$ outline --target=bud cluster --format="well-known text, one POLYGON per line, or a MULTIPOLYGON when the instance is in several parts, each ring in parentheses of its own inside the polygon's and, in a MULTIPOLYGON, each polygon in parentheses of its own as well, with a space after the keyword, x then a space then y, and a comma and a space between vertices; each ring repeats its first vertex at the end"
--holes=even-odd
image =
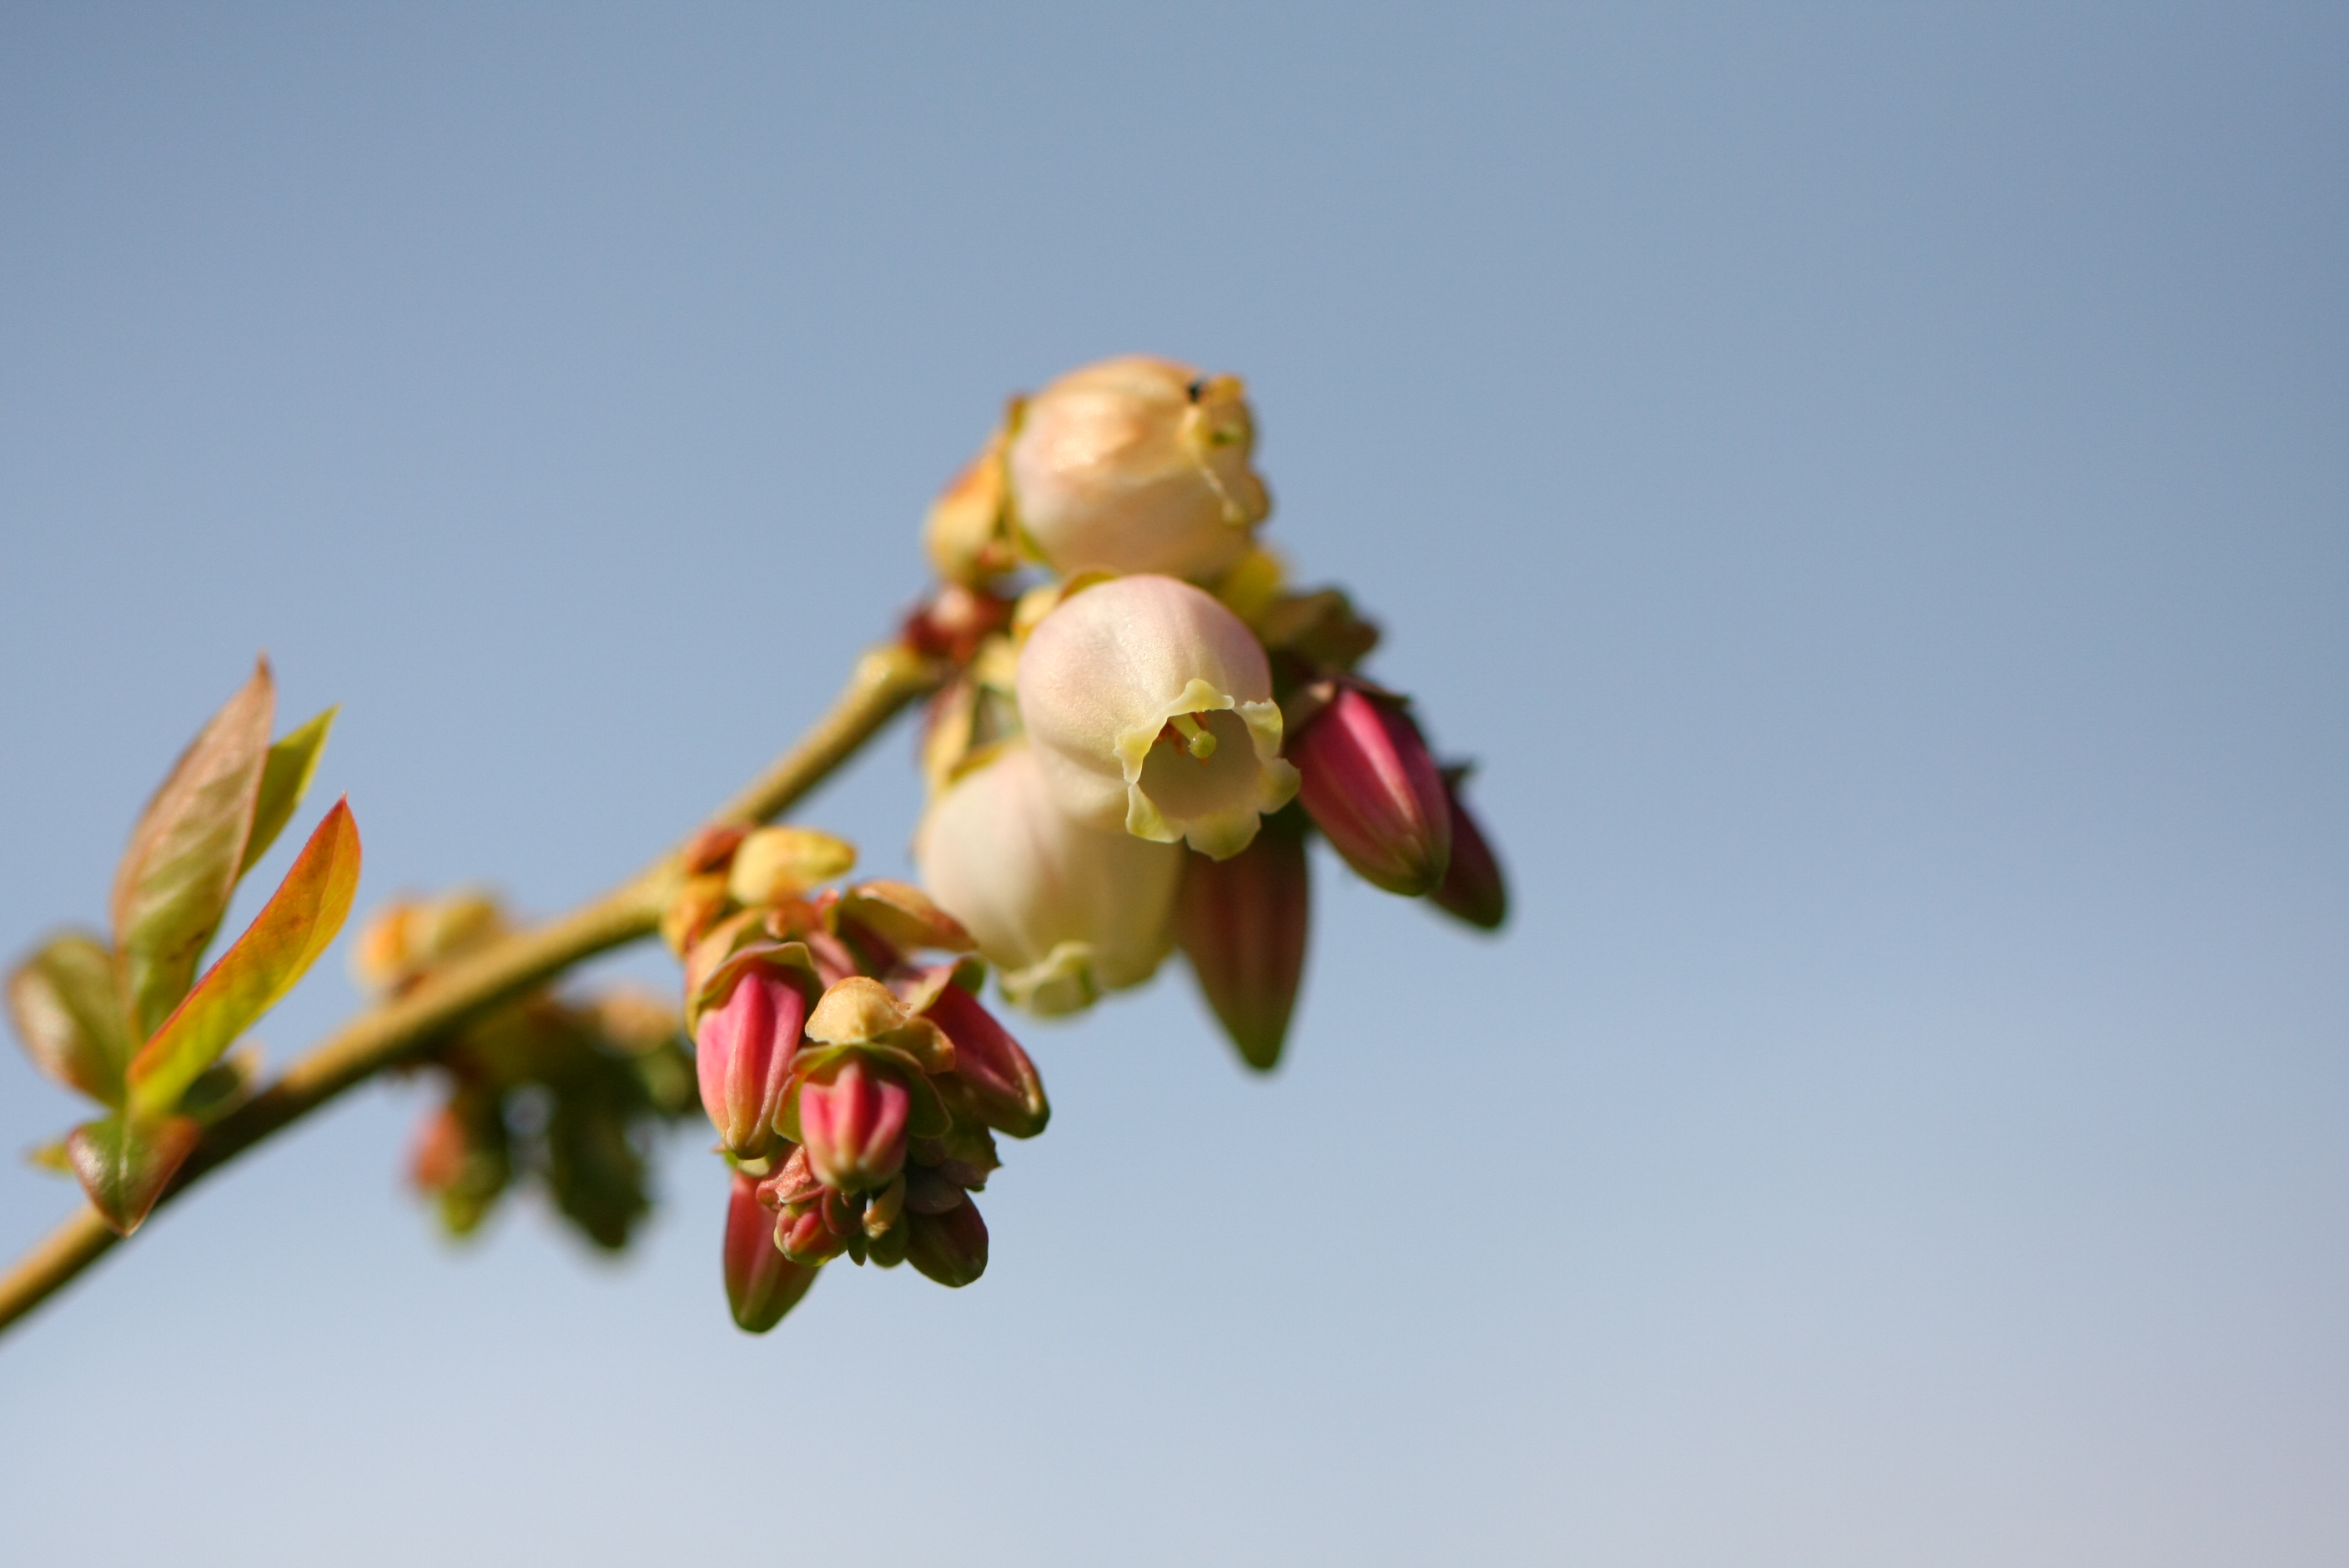
POLYGON ((908 626, 908 641, 958 672, 932 704, 923 756, 932 796, 914 844, 925 886, 965 925, 1012 1003, 1038 1015, 1066 1014, 1148 978, 1178 945, 1244 1061, 1261 1070, 1278 1064, 1303 972, 1310 901, 1307 841, 1317 833, 1361 877, 1485 930, 1503 923, 1507 895, 1496 857, 1460 796, 1465 768, 1440 766, 1404 696, 1359 674, 1379 634, 1338 590, 1295 591, 1257 536, 1271 508, 1252 464, 1255 421, 1239 379, 1131 356, 1082 368, 1010 405, 1003 423, 931 508, 925 542, 945 585, 908 626))
POLYGON ((985 971, 968 932, 918 887, 882 879, 821 887, 852 869, 855 853, 843 841, 806 829, 715 830, 690 846, 663 932, 684 962, 686 1009, 702 1106, 734 1171, 723 1250, 725 1282, 737 1324, 754 1333, 771 1328, 805 1295, 818 1268, 840 1256, 888 1268, 903 1263, 954 1288, 978 1279, 987 1264, 987 1229, 972 1199, 998 1162, 993 1133, 1026 1139, 1042 1131, 1050 1114, 1040 1080, 1028 1055, 977 998, 985 971))

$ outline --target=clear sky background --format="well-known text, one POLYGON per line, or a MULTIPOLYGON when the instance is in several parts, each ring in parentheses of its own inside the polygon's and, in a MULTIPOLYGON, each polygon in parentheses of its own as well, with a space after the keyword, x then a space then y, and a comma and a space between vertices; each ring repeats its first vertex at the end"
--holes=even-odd
MULTIPOLYGON (((316 799, 348 790, 368 845, 363 901, 487 877, 542 913, 595 893, 662 846, 790 738, 922 581, 917 517, 1012 393, 1102 354, 1152 350, 1250 378, 1282 549, 1386 621, 1377 674, 1418 694, 1444 748, 1484 759, 1478 797, 1515 872, 1519 918, 1502 941, 1477 940, 1321 863, 1313 968, 1287 1068, 1267 1083, 1237 1069, 1179 972, 1070 1027, 1029 1027, 1057 1113, 988 1191, 992 1272, 968 1292, 842 1265, 774 1336, 738 1335, 716 1277, 720 1167, 681 1137, 650 1242, 616 1268, 523 1210, 452 1250, 398 1184, 417 1087, 373 1086, 210 1183, 0 1346, 0 1561, 209 1565, 703 1562, 906 1563, 2338 1564, 2349 1548, 2349 39, 2339 6, 2230 5, 448 7, 0 7, 0 948, 97 915, 127 826, 179 747, 267 647, 293 717, 344 704, 316 799)), ((805 812, 899 866, 919 795, 900 735, 805 812)), ((0 1146, 29 1146, 78 1115, 12 1051, 0 1065, 0 1146)), ((336 954, 262 1032, 283 1061, 356 1005, 336 954)), ((28 1243, 78 1201, 69 1186, 0 1169, 0 1244, 28 1243)))

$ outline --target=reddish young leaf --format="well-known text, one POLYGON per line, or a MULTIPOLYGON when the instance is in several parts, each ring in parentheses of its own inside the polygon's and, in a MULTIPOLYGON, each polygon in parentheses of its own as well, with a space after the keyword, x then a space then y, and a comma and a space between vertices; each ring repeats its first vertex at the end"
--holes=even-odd
POLYGON ((241 879, 267 852, 291 819, 312 779, 338 708, 330 707, 269 747, 257 795, 254 817, 236 874, 241 879))
POLYGON ((129 1073, 131 1109, 150 1117, 175 1109, 181 1096, 239 1037, 296 983, 337 934, 351 907, 360 871, 361 843, 347 801, 338 801, 322 821, 261 913, 133 1058, 129 1073))
POLYGON ((135 1231, 159 1200, 169 1181, 196 1146, 200 1129, 191 1118, 169 1117, 149 1124, 117 1116, 77 1127, 66 1144, 72 1166, 93 1206, 117 1233, 125 1236, 135 1231))
POLYGON ((266 660, 260 661, 251 680, 220 709, 181 758, 144 811, 117 872, 111 903, 119 986, 134 1038, 146 1039, 186 994, 200 960, 228 906, 251 831, 274 719, 274 685, 266 660))
POLYGON ((125 1070, 130 1052, 116 990, 112 956, 102 944, 84 933, 67 933, 53 938, 9 975, 5 990, 10 1016, 33 1061, 50 1078, 118 1109, 123 1101, 125 1070))

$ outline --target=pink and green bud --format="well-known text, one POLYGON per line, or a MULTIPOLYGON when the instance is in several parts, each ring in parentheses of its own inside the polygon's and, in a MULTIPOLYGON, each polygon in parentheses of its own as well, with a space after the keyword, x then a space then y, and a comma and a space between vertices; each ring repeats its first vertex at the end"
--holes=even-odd
POLYGON ((1043 1131, 1050 1111, 1040 1076, 1026 1052, 974 994, 983 965, 971 962, 957 965, 941 965, 927 974, 911 999, 917 1012, 938 1027, 953 1049, 955 1069, 933 1080, 946 1103, 979 1122, 1014 1137, 1030 1138, 1043 1131))
POLYGON ((1289 747, 1301 776, 1299 798, 1307 812, 1344 860, 1368 881, 1385 891, 1413 898, 1434 892, 1444 882, 1451 850, 1453 812, 1441 773, 1401 700, 1340 681, 1331 697, 1301 728, 1289 747))
POLYGON ((794 1204, 804 1204, 819 1201, 823 1192, 823 1185, 809 1170, 805 1149, 792 1145, 790 1153, 781 1165, 759 1183, 761 1201, 771 1208, 779 1209, 794 1204))
POLYGON ((852 1050, 810 1077, 797 1090, 797 1123, 812 1172, 827 1186, 847 1192, 857 1192, 885 1186, 904 1168, 914 1095, 900 1068, 875 1062, 852 1050))
POLYGON ((803 1297, 814 1280, 815 1269, 791 1261, 778 1247, 770 1212, 760 1201, 757 1181, 739 1171, 733 1176, 723 1244, 723 1275, 732 1314, 739 1327, 758 1335, 771 1329, 803 1297))
POLYGON ((1443 882, 1433 896, 1433 902, 1446 913, 1480 930, 1497 930, 1506 920, 1508 901, 1506 879, 1489 841, 1461 798, 1459 777, 1447 773, 1447 796, 1451 809, 1452 843, 1448 866, 1443 882))
POLYGON ((759 963, 742 965, 723 1000, 701 1013, 696 1031, 696 1064, 702 1103, 725 1148, 740 1158, 758 1158, 774 1146, 776 1122, 790 1086, 791 1069, 806 1015, 807 1002, 800 983, 781 969, 759 963))
POLYGON ((846 1252, 850 1233, 830 1224, 831 1207, 822 1199, 812 1203, 786 1205, 772 1230, 772 1244, 785 1258, 808 1269, 816 1268, 846 1252))
POLYGON ((1175 933, 1207 1002, 1247 1066, 1268 1072, 1279 1059, 1303 974, 1309 920, 1309 872, 1301 826, 1292 813, 1272 818, 1250 847, 1227 861, 1189 858, 1176 906, 1175 933))
POLYGON ((959 1288, 980 1278, 988 1265, 988 1230, 976 1204, 966 1199, 942 1212, 917 1212, 909 1201, 905 1217, 907 1238, 905 1259, 926 1276, 950 1288, 959 1288))

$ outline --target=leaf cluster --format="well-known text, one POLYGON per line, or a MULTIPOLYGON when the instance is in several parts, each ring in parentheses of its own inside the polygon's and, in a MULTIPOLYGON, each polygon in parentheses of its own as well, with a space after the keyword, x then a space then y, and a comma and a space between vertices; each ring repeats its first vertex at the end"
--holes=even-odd
POLYGON ((336 712, 331 708, 273 743, 275 685, 265 659, 183 753, 141 814, 116 872, 109 906, 110 935, 70 929, 55 934, 9 973, 5 987, 9 1016, 34 1063, 50 1078, 97 1101, 107 1112, 33 1154, 36 1162, 75 1174, 106 1222, 126 1235, 144 1220, 198 1144, 203 1129, 251 1096, 258 1077, 258 1052, 231 1048, 305 973, 342 928, 356 893, 362 855, 356 825, 344 800, 327 811, 259 914, 209 969, 197 975, 240 882, 288 826, 314 775, 336 712))
POLYGON ((541 991, 483 1016, 432 1047, 425 1068, 445 1082, 442 1101, 420 1127, 410 1164, 410 1181, 433 1203, 442 1229, 452 1237, 471 1236, 511 1191, 535 1189, 588 1242, 603 1251, 621 1251, 651 1209, 651 1161, 657 1143, 674 1122, 699 1115, 692 1059, 678 1012, 646 993, 621 989, 584 1003, 541 991))

